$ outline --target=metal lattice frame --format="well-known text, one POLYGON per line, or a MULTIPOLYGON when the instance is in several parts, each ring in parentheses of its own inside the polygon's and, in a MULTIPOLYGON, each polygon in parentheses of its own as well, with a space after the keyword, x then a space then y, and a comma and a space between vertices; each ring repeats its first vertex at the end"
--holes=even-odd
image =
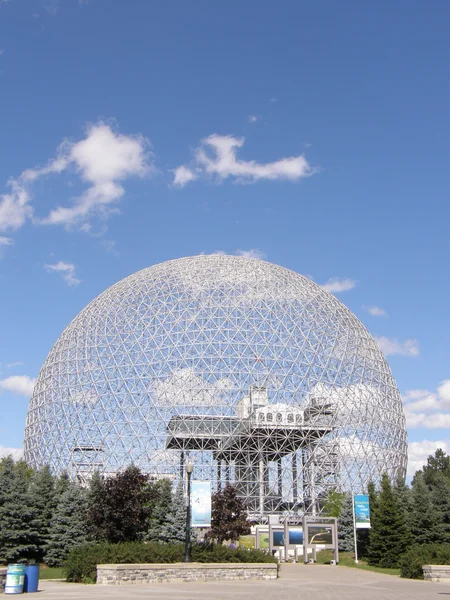
POLYGON ((400 396, 388 365, 376 342, 353 314, 331 294, 307 278, 267 262, 243 257, 211 255, 174 260, 137 272, 108 289, 85 308, 63 332, 42 367, 28 411, 25 438, 25 458, 33 467, 49 463, 56 472, 66 470, 82 479, 96 468, 111 474, 133 462, 153 477, 180 477, 187 455, 195 464, 195 478, 211 480, 216 487, 230 481, 235 483, 253 515, 316 513, 329 489, 363 492, 369 480, 378 481, 383 471, 394 477, 405 474, 407 457, 405 421, 400 396))

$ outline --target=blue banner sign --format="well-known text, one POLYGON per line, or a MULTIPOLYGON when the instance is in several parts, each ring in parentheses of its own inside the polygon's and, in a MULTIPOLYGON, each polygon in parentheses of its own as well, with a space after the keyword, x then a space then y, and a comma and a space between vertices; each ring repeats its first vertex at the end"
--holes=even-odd
POLYGON ((211 527, 211 483, 208 481, 197 481, 192 481, 191 494, 191 527, 211 527))
POLYGON ((356 529, 367 528, 371 528, 370 521, 370 512, 369 499, 368 495, 354 495, 354 505, 355 525, 356 529))

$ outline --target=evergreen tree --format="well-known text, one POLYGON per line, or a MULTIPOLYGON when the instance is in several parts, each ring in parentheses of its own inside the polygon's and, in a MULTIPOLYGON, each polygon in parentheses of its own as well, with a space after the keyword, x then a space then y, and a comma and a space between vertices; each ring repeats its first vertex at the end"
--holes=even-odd
POLYGON ((343 552, 354 552, 354 535, 353 512, 353 498, 351 494, 347 494, 343 503, 338 522, 338 538, 339 550, 343 552))
MULTIPOLYGON (((182 483, 180 482, 173 495, 171 504, 167 513, 165 522, 161 528, 159 540, 168 543, 180 543, 185 541, 186 533, 186 501, 182 483)), ((191 535, 194 539, 194 534, 191 529, 191 535)))
POLYGON ((362 553, 358 545, 358 548, 362 557, 363 555, 368 559, 370 552, 370 534, 371 530, 376 526, 377 518, 377 495, 375 485, 373 481, 369 481, 367 491, 369 499, 371 529, 365 530, 362 533, 364 534, 363 547, 362 553))
POLYGON ((55 487, 55 483, 49 467, 45 466, 36 472, 32 478, 29 487, 29 496, 34 516, 32 527, 36 530, 38 538, 36 542, 39 548, 39 560, 41 560, 49 539, 49 531, 52 517, 56 506, 55 487))
POLYGON ((425 483, 423 473, 419 470, 415 475, 411 492, 411 510, 409 520, 413 543, 420 544, 425 544, 439 542, 437 533, 438 521, 438 515, 432 503, 430 491, 425 483))
POLYGON ((0 563, 19 562, 26 560, 34 560, 38 558, 39 550, 38 544, 39 540, 38 532, 35 526, 35 513, 28 489, 28 479, 27 474, 21 464, 14 467, 13 476, 9 487, 3 495, 3 501, 0 507, 0 563))
POLYGON ((6 496, 11 489, 13 483, 15 470, 15 464, 12 456, 8 456, 0 460, 0 507, 4 504, 6 496))
POLYGON ((369 559, 369 564, 391 568, 397 567, 399 563, 399 559, 409 545, 409 531, 405 521, 403 513, 399 506, 396 496, 392 488, 388 475, 386 473, 382 475, 381 487, 371 512, 372 517, 370 534, 369 559))
POLYGON ((433 508, 436 513, 436 520, 437 522, 435 527, 436 537, 436 541, 440 543, 450 543, 450 479, 442 472, 438 472, 434 479, 433 488, 431 492, 431 501, 433 508))
POLYGON ((405 533, 407 546, 410 546, 413 542, 410 523, 412 506, 412 498, 411 489, 406 484, 404 477, 400 473, 397 477, 393 490, 399 511, 402 513, 402 519, 405 525, 406 529, 405 533))
POLYGON ((97 470, 95 471, 90 480, 86 500, 86 520, 88 528, 90 541, 102 542, 107 540, 107 531, 106 522, 107 516, 106 493, 106 488, 104 479, 97 470))
POLYGON ((67 471, 63 471, 59 477, 55 481, 54 488, 55 486, 55 493, 56 501, 58 502, 60 497, 68 488, 70 484, 70 479, 67 471))
POLYGON ((169 479, 165 478, 149 484, 147 493, 148 495, 147 508, 148 520, 147 531, 144 537, 148 540, 154 541, 158 541, 162 539, 163 532, 166 522, 166 515, 170 512, 173 500, 172 495, 172 485, 169 479))
POLYGON ((448 479, 450 479, 450 457, 441 449, 437 449, 434 455, 430 455, 427 460, 427 465, 424 466, 422 470, 417 471, 412 482, 414 483, 415 478, 420 472, 423 476, 426 484, 431 490, 439 473, 443 474, 448 479))
POLYGON ((427 476, 433 474, 437 472, 442 473, 445 477, 450 479, 450 456, 445 453, 442 449, 437 449, 434 455, 429 456, 427 460, 427 465, 423 469, 426 483, 427 481, 427 476))
POLYGON ((400 507, 404 512, 407 516, 410 512, 412 503, 411 490, 406 484, 405 480, 403 476, 399 474, 396 480, 394 488, 394 492, 400 507))
POLYGON ((59 501, 52 519, 45 554, 45 562, 50 566, 61 566, 72 548, 87 541, 87 528, 85 516, 86 510, 86 493, 81 486, 75 483, 69 483, 66 488, 59 497, 59 501))
POLYGON ((223 490, 219 490, 212 495, 212 517, 211 528, 206 537, 215 540, 220 544, 227 540, 234 542, 238 541, 240 536, 250 534, 251 530, 248 521, 248 516, 243 499, 237 495, 237 489, 228 483, 223 490))

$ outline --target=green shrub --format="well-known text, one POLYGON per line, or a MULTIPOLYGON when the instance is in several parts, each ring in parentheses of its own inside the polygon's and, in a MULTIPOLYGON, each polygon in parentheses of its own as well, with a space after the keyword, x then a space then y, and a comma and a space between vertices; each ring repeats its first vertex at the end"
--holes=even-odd
POLYGON ((412 546, 402 557, 400 561, 401 577, 413 579, 423 579, 423 573, 422 566, 429 564, 438 564, 436 565, 450 564, 450 544, 424 544, 412 546))
MULTIPOLYGON (((64 568, 67 581, 72 582, 94 583, 96 579, 96 568, 97 564, 142 563, 171 563, 182 562, 184 553, 184 546, 180 544, 161 544, 154 542, 145 543, 141 542, 126 542, 115 544, 104 543, 94 544, 84 544, 75 548, 70 552, 64 568)), ((275 558, 260 550, 232 549, 225 546, 206 544, 194 544, 192 548, 192 561, 197 562, 210 563, 227 562, 278 562, 275 558)))
POLYGON ((223 545, 207 544, 197 544, 192 547, 192 559, 194 562, 213 563, 243 562, 248 563, 258 563, 277 562, 277 559, 271 556, 262 550, 250 549, 233 549, 223 545))

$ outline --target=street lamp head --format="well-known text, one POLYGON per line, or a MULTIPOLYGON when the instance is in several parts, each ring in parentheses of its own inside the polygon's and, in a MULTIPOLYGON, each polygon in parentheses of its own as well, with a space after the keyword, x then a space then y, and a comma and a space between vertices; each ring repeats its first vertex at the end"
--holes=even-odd
POLYGON ((186 473, 191 474, 193 472, 194 464, 189 461, 187 461, 185 467, 186 473))

